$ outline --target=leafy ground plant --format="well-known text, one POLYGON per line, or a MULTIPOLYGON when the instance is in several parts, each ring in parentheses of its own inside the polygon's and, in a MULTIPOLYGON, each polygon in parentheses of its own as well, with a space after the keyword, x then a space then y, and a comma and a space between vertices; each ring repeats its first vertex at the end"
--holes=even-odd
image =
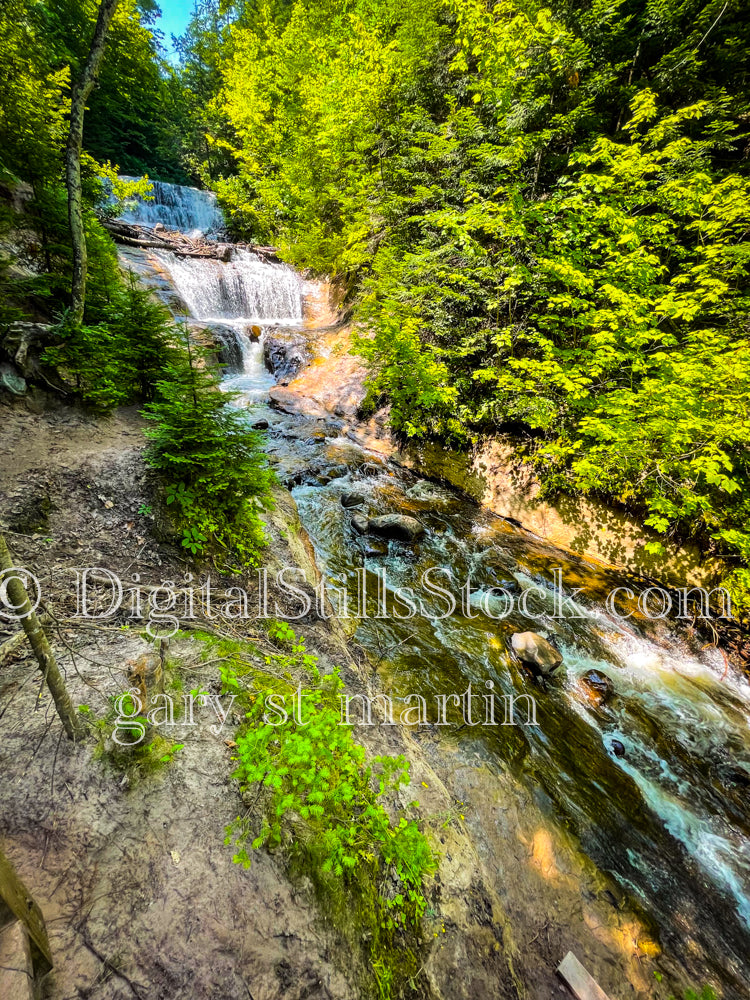
POLYGON ((425 879, 436 870, 436 857, 412 812, 419 803, 411 802, 405 811, 391 807, 396 792, 409 784, 409 762, 402 756, 378 756, 369 762, 366 748, 354 740, 351 726, 341 725, 340 694, 345 687, 337 669, 322 677, 315 658, 287 623, 276 623, 269 633, 279 652, 265 655, 263 667, 250 673, 246 655, 241 646, 221 642, 211 653, 221 655, 224 690, 236 693, 251 676, 254 690, 245 687, 239 699, 247 705, 246 723, 236 738, 236 776, 250 810, 228 830, 227 843, 236 842, 235 861, 249 867, 252 850, 266 848, 284 851, 292 873, 310 878, 326 913, 344 936, 366 951, 370 991, 382 998, 390 997, 399 983, 418 975, 419 926, 426 909, 425 879))

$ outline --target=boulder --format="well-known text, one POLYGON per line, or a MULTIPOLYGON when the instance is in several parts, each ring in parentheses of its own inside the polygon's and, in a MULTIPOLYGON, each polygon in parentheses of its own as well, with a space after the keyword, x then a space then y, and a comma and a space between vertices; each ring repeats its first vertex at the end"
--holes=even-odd
POLYGON ((511 639, 511 646, 518 659, 530 667, 533 673, 543 676, 549 676, 562 664, 563 658, 560 652, 544 637, 534 632, 514 633, 511 639))
POLYGON ((420 538, 425 532, 424 526, 415 518, 407 515, 395 514, 388 514, 369 519, 367 532, 386 538, 409 542, 413 542, 420 538))
POLYGON ((366 499, 363 494, 356 492, 344 492, 341 497, 341 503, 343 507, 348 508, 358 507, 366 503, 366 499))
POLYGON ((624 744, 620 741, 614 738, 611 743, 611 748, 613 753, 616 757, 620 758, 624 757, 626 752, 624 744))
POLYGON ((597 706, 601 705, 610 698, 614 690, 612 682, 608 676, 597 670, 590 670, 581 677, 581 685, 591 701, 597 706))
POLYGON ((0 389, 5 389, 13 395, 19 397, 24 395, 27 390, 27 385, 25 379, 21 377, 14 367, 6 361, 0 364, 0 389))
POLYGON ((252 423, 252 428, 256 430, 265 430, 269 428, 269 423, 267 419, 260 419, 252 423))
POLYGON ((369 526, 369 521, 363 514, 355 514, 352 518, 351 524, 353 529, 359 534, 366 534, 369 526))
POLYGON ((262 332, 260 327, 254 324, 246 328, 246 332, 251 342, 259 342, 262 332))

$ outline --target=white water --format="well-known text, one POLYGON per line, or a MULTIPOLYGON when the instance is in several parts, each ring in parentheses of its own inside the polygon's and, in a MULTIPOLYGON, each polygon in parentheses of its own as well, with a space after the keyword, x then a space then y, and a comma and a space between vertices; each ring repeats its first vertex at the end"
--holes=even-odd
MULTIPOLYGON (((296 272, 282 264, 272 264, 247 250, 234 249, 229 262, 208 259, 182 258, 170 252, 158 251, 153 254, 169 274, 173 285, 187 306, 189 317, 208 324, 215 323, 232 329, 242 356, 241 370, 230 374, 224 381, 225 388, 240 392, 247 401, 253 403, 264 400, 275 380, 264 364, 262 342, 251 336, 251 327, 292 326, 303 323, 303 293, 302 282, 296 272)), ((195 235, 215 232, 223 226, 223 220, 213 192, 155 181, 153 202, 133 199, 122 219, 153 227, 157 223, 195 235)), ((222 329, 222 340, 227 332, 222 329)))
MULTIPOLYGON (((203 234, 214 233, 222 229, 225 224, 214 193, 195 188, 158 181, 153 181, 153 200, 147 201, 137 197, 126 202, 126 210, 120 215, 124 221, 151 227, 161 222, 167 229, 179 230, 193 237, 203 234)), ((126 180, 136 180, 131 177, 122 177, 126 180)))
POLYGON ((253 342, 245 331, 238 329, 236 331, 242 354, 243 363, 241 372, 229 374, 223 381, 222 385, 226 390, 240 392, 245 400, 249 403, 258 403, 267 399, 269 389, 275 384, 275 379, 272 373, 265 367, 262 342, 253 342))
POLYGON ((176 288, 188 306, 192 317, 205 321, 230 322, 239 321, 247 325, 300 325, 303 319, 301 282, 296 272, 282 264, 271 264, 247 250, 234 250, 231 262, 227 263, 209 259, 181 258, 170 252, 159 251, 155 255, 170 274, 176 288))

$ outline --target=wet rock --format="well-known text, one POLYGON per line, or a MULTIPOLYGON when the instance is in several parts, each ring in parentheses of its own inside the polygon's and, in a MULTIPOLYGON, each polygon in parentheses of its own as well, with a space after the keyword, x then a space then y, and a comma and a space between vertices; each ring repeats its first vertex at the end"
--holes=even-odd
POLYGON ((563 656, 545 637, 533 632, 514 633, 511 639, 511 646, 518 659, 529 666, 533 673, 548 677, 563 663, 563 656))
POLYGON ((160 222, 159 222, 154 225, 153 230, 155 232, 161 232, 165 231, 166 228, 164 224, 160 222))
POLYGON ((395 514, 388 514, 369 519, 367 532, 386 538, 409 542, 413 542, 420 538, 425 532, 424 526, 415 518, 407 515, 395 514))
POLYGON ((302 331, 280 330, 267 331, 264 340, 264 361, 268 369, 280 380, 294 378, 301 369, 310 362, 312 356, 308 336, 302 331))
POLYGON ((261 328, 254 324, 248 327, 247 327, 245 331, 249 339, 253 342, 259 342, 261 335, 261 328))
POLYGON ((614 692, 614 688, 612 682, 608 676, 597 670, 591 670, 581 677, 581 684, 585 692, 593 703, 598 706, 602 704, 608 700, 614 692))
POLYGON ((243 356, 242 349, 236 330, 227 324, 202 322, 197 321, 189 324, 190 333, 197 344, 214 353, 219 363, 232 371, 241 371, 243 366, 243 356))
POLYGON ((620 758, 624 757, 626 752, 624 744, 620 741, 614 738, 611 743, 611 749, 613 753, 616 757, 620 758))
POLYGON ((366 557, 372 557, 386 555, 388 554, 388 545, 387 541, 383 540, 368 538, 370 539, 363 539, 362 550, 366 557))
POLYGON ((383 466, 369 460, 360 466, 359 471, 363 476, 375 476, 380 474, 383 470, 383 466))
POLYGON ((190 317, 190 310, 186 302, 178 292, 170 289, 169 291, 158 291, 157 294, 160 299, 167 308, 175 317, 186 318, 190 317))
POLYGON ((368 518, 361 514, 355 514, 352 518, 351 523, 354 530, 359 534, 366 534, 368 530, 369 524, 368 518))
POLYGON ((264 419, 260 419, 252 423, 252 428, 256 430, 265 430, 269 428, 269 424, 268 420, 264 419))
POLYGON ((346 508, 351 508, 363 505, 365 504, 366 500, 365 496, 361 493, 357 492, 344 492, 341 497, 341 504, 346 508))
POLYGON ((507 578, 511 577, 516 564, 512 553, 506 549, 498 546, 493 546, 484 550, 479 556, 482 569, 498 577, 507 578))
POLYGON ((27 390, 27 385, 25 379, 21 377, 12 364, 4 362, 0 364, 0 389, 4 389, 13 395, 19 397, 24 395, 27 390))
POLYGON ((293 390, 278 385, 269 389, 269 403, 271 407, 285 413, 308 417, 315 416, 326 416, 326 411, 316 401, 293 390))
POLYGON ((287 478, 286 483, 287 488, 291 490, 296 487, 301 485, 305 479, 305 473, 301 471, 298 471, 293 473, 287 478))
POLYGON ((325 474, 331 479, 335 479, 344 477, 348 473, 348 469, 344 466, 332 466, 325 470, 325 474))

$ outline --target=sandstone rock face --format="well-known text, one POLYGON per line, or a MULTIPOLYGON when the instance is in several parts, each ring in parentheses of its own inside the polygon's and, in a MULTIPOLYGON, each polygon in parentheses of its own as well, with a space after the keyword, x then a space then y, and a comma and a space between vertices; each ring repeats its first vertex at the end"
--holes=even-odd
POLYGON ((386 538, 409 542, 413 542, 419 539, 425 532, 424 526, 415 518, 407 515, 395 514, 388 514, 369 519, 367 532, 386 538))
POLYGON ((309 334, 302 330, 277 329, 267 332, 263 342, 264 358, 266 366, 276 377, 280 381, 288 381, 294 378, 301 369, 308 365, 314 355, 311 347, 309 334))
POLYGON ((541 635, 533 632, 514 633, 511 640, 513 650, 519 660, 531 667, 532 671, 543 676, 549 676, 562 664, 563 658, 559 651, 541 635))

